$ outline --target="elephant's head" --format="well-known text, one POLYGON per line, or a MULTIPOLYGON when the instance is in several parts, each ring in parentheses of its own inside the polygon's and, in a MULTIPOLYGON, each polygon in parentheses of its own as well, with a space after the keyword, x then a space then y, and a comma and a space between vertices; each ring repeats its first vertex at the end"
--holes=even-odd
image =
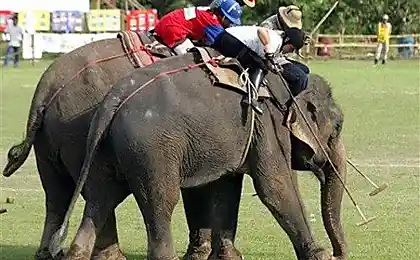
POLYGON ((323 145, 324 150, 329 154, 336 147, 336 143, 341 139, 340 135, 343 123, 343 113, 332 97, 331 89, 328 83, 321 77, 317 75, 310 75, 308 89, 296 97, 296 103, 291 104, 286 120, 286 125, 292 133, 293 151, 292 150, 293 168, 299 170, 311 170, 315 172, 321 183, 325 183, 325 177, 322 172, 321 168, 328 162, 327 157, 318 143, 323 145))
POLYGON ((341 134, 343 123, 343 113, 333 99, 330 86, 322 77, 315 75, 310 75, 308 89, 296 97, 296 102, 291 105, 285 122, 292 134, 293 149, 292 154, 292 158, 294 169, 301 170, 312 170, 321 182, 321 197, 322 211, 324 226, 328 234, 334 250, 334 256, 340 259, 346 259, 347 255, 347 247, 340 219, 342 197, 344 188, 339 178, 345 181, 346 173, 346 156, 341 134), (299 109, 305 114, 306 122, 299 109), (323 150, 319 144, 322 144, 323 150))

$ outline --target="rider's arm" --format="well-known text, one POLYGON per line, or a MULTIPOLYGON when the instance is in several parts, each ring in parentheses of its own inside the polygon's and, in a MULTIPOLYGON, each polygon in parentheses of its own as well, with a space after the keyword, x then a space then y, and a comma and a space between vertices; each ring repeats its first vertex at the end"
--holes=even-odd
POLYGON ((257 32, 258 36, 258 37, 260 41, 264 47, 264 52, 267 53, 273 53, 277 50, 278 44, 279 43, 272 42, 270 38, 269 31, 269 29, 265 28, 259 28, 257 32))
POLYGON ((219 36, 225 31, 223 27, 219 25, 209 25, 204 28, 205 42, 206 44, 210 46, 213 45, 213 44, 218 37, 219 36))
POLYGON ((214 17, 213 13, 204 11, 205 12, 200 12, 199 18, 202 25, 204 25, 203 29, 204 31, 204 35, 205 39, 202 39, 210 46, 211 46, 219 35, 224 32, 224 28, 223 27, 220 23, 218 19, 214 17))

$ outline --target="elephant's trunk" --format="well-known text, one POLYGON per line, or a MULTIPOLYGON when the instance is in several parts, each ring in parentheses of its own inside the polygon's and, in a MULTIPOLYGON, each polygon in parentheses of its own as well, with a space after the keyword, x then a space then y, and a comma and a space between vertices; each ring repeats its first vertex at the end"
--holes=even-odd
MULTIPOLYGON (((341 260, 347 259, 348 254, 347 249, 347 245, 342 225, 341 224, 341 206, 344 188, 339 178, 331 165, 327 163, 324 167, 325 183, 321 184, 321 200, 323 223, 332 245, 333 249, 333 256, 341 260)), ((329 155, 331 160, 343 181, 345 182, 346 176, 346 156, 342 138, 340 136, 330 143, 330 150, 329 155)))

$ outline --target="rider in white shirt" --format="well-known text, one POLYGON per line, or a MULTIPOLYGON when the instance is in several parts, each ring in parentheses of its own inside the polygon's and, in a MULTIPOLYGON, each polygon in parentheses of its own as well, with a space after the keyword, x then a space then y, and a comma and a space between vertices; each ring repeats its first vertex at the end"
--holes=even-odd
MULTIPOLYGON (((278 31, 256 26, 235 26, 227 29, 217 37, 212 47, 219 51, 223 56, 237 58, 244 68, 249 68, 250 78, 254 86, 258 89, 262 80, 268 71, 269 66, 266 64, 274 64, 281 65, 283 69, 283 75, 290 85, 294 96, 307 87, 307 76, 305 73, 280 55, 299 50, 304 44, 305 35, 302 30, 297 28, 288 28, 283 31, 278 31)), ((260 110, 257 106, 254 100, 252 106, 258 110, 260 110)))

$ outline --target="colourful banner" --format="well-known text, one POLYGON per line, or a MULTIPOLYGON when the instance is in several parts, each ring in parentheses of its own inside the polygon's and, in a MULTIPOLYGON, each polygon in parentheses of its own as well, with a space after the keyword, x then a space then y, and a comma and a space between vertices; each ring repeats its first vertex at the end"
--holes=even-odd
POLYGON ((19 25, 23 27, 23 29, 29 30, 42 31, 49 31, 50 29, 50 14, 48 11, 36 10, 32 11, 26 10, 22 10, 22 11, 18 13, 18 19, 19 25))
POLYGON ((83 32, 84 28, 84 14, 83 12, 73 11, 54 11, 56 12, 52 12, 51 23, 51 30, 54 32, 64 32, 68 33, 75 32, 83 32))
POLYGON ((94 32, 101 32, 114 31, 116 32, 121 30, 121 17, 122 17, 120 9, 108 9, 104 10, 91 10, 87 15, 88 23, 88 27, 89 31, 94 32))

